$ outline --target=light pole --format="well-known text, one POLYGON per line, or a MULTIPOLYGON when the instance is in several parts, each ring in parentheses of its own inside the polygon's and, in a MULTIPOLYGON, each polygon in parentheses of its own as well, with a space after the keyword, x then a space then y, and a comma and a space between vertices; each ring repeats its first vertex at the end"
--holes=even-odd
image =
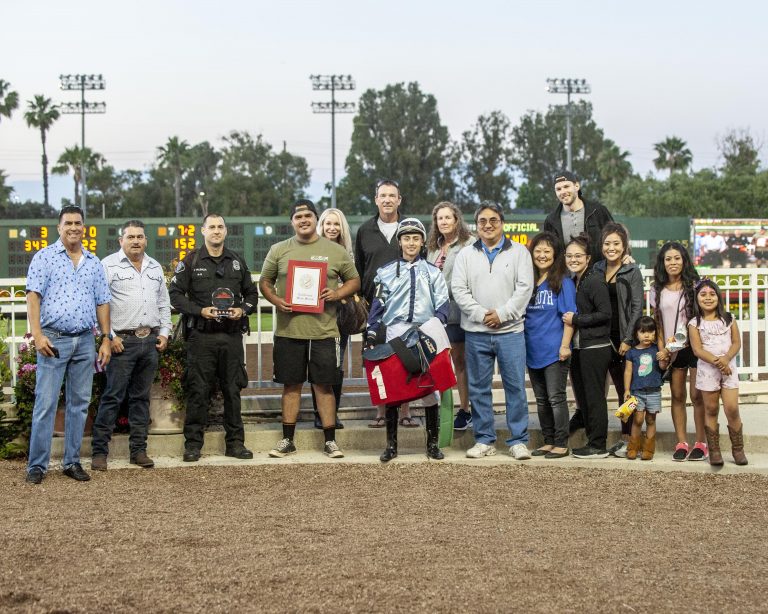
MULTIPOLYGON (((106 103, 102 102, 89 103, 85 101, 85 90, 104 90, 106 86, 105 80, 101 74, 73 74, 65 75, 61 74, 60 79, 60 89, 66 91, 79 90, 81 94, 81 102, 69 103, 61 103, 60 112, 64 114, 81 114, 81 148, 85 156, 85 114, 97 113, 102 114, 106 112, 106 103)), ((84 216, 86 215, 86 160, 82 160, 81 173, 81 206, 84 216)))
POLYGON ((331 113, 331 118, 332 174, 331 207, 336 208, 335 152, 335 113, 352 113, 355 109, 355 103, 335 102, 335 90, 355 90, 355 82, 351 75, 310 75, 310 79, 312 83, 313 90, 331 90, 331 103, 315 102, 312 103, 312 108, 314 113, 331 113))
POLYGON ((561 94, 565 93, 567 95, 566 116, 567 167, 567 170, 572 172, 572 132, 571 119, 572 115, 571 94, 587 94, 591 93, 591 88, 585 79, 559 79, 547 78, 547 91, 550 93, 561 94))

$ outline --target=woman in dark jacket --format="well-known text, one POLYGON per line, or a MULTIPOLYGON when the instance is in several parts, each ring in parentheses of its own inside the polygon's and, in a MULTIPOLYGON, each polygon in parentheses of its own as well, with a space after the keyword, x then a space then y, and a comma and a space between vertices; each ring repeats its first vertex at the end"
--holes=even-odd
POLYGON ((572 450, 573 456, 579 458, 604 458, 608 456, 606 446, 608 419, 605 391, 605 382, 612 354, 610 335, 611 309, 608 289, 602 276, 590 270, 590 248, 586 233, 572 239, 568 244, 565 251, 566 265, 573 275, 577 288, 576 301, 578 313, 568 312, 563 315, 563 321, 574 326, 576 330, 574 335, 571 370, 572 383, 578 406, 584 420, 587 439, 586 447, 572 450))
MULTIPOLYGON (((609 371, 620 402, 624 397, 624 386, 625 354, 634 344, 633 334, 635 323, 642 314, 644 289, 642 274, 635 263, 624 263, 629 250, 629 239, 625 226, 611 221, 604 227, 602 237, 602 251, 604 259, 596 263, 594 267, 596 272, 602 275, 608 287, 612 315, 610 335, 613 351, 609 371)), ((622 423, 622 439, 608 450, 613 456, 626 457, 626 446, 631 433, 631 420, 622 423)))

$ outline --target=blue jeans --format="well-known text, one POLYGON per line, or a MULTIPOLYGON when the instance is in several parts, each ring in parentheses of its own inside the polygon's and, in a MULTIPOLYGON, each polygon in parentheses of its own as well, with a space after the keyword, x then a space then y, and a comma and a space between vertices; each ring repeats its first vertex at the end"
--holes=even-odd
POLYGON ((28 470, 36 467, 46 471, 49 463, 55 416, 62 384, 66 376, 65 404, 65 449, 62 464, 65 469, 80 461, 80 451, 88 408, 90 402, 96 353, 94 337, 90 329, 75 337, 64 336, 43 328, 44 333, 59 352, 59 358, 37 354, 36 388, 30 439, 28 470))
POLYGON ((529 440, 528 429, 528 407, 525 389, 525 367, 526 355, 524 333, 511 332, 498 334, 471 332, 465 332, 465 356, 469 387, 473 429, 476 442, 491 445, 496 441, 492 397, 492 381, 495 361, 498 361, 499 369, 505 394, 506 420, 510 435, 506 442, 510 446, 520 443, 527 444, 529 440))
POLYGON ((113 353, 106 370, 107 382, 93 427, 92 450, 93 455, 107 455, 110 441, 120 407, 127 397, 128 401, 128 415, 130 431, 129 446, 131 459, 139 452, 146 452, 146 447, 149 418, 150 391, 158 366, 159 354, 156 348, 157 335, 151 335, 141 339, 134 336, 127 336, 123 338, 124 349, 123 353, 113 353))

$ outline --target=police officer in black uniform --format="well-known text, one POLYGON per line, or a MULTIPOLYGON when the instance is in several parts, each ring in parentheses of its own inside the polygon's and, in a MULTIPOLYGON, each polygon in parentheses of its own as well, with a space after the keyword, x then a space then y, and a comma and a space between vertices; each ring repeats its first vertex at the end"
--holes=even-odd
POLYGON ((244 362, 242 335, 248 328, 248 315, 255 310, 258 298, 258 289, 243 258, 223 245, 228 232, 224 218, 217 214, 208 214, 203 220, 201 231, 205 241, 205 246, 190 252, 178 265, 169 289, 171 303, 184 317, 184 329, 187 342, 187 362, 184 383, 187 405, 184 429, 185 443, 184 462, 199 461, 206 426, 212 385, 217 379, 224 398, 224 421, 227 456, 243 459, 253 458, 252 452, 245 447, 240 392, 248 383, 244 362), (232 297, 232 306, 225 310, 215 308, 213 298, 215 293, 220 308, 219 298, 226 302, 228 294, 232 297))

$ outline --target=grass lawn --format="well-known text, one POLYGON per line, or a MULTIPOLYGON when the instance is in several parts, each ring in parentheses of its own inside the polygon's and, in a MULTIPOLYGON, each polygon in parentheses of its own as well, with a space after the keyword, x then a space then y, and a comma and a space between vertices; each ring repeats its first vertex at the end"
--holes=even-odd
MULTIPOLYGON (((18 313, 15 320, 14 335, 21 338, 27 331, 27 323, 25 315, 18 313)), ((271 311, 266 311, 262 313, 262 331, 271 333, 273 325, 273 317, 271 311)), ((0 334, 7 336, 7 331, 10 327, 11 323, 10 318, 4 314, 0 323, 0 334)), ((252 314, 249 318, 251 331, 256 333, 257 329, 257 318, 256 314, 252 314)), ((174 324, 178 321, 179 314, 172 314, 172 320, 174 324)))

